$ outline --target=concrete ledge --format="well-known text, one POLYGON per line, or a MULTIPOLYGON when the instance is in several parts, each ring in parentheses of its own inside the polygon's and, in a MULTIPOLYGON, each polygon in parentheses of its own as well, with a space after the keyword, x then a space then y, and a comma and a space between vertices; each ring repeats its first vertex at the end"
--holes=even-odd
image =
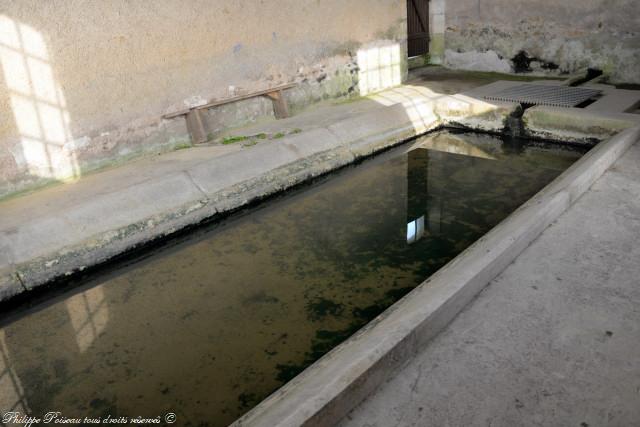
POLYGON ((583 193, 632 145, 640 138, 640 127, 635 127, 617 135, 596 147, 496 227, 431 277, 345 342, 334 349, 233 424, 236 427, 258 426, 279 427, 334 425, 422 347, 459 313, 461 309, 467 304, 554 220, 559 216, 583 193))
POLYGON ((13 269, 9 268, 4 271, 0 271, 0 300, 8 299, 26 290, 21 284, 18 279, 14 272, 13 274, 11 270, 13 269))
POLYGON ((466 95, 461 94, 442 98, 436 102, 436 111, 443 121, 451 126, 460 127, 487 132, 498 133, 503 131, 508 117, 512 115, 520 108, 519 104, 499 102, 488 103, 478 98, 466 95))
POLYGON ((397 104, 334 123, 327 128, 318 128, 236 152, 201 161, 163 176, 158 176, 82 200, 73 200, 57 215, 37 216, 25 221, 11 221, 4 228, 0 227, 0 301, 35 288, 55 279, 106 261, 121 253, 189 226, 244 205, 350 163, 355 160, 440 126, 427 101, 421 100, 426 107, 410 112, 401 105, 397 104))
POLYGON ((367 156, 414 136, 422 134, 438 127, 441 123, 433 111, 433 103, 430 99, 416 98, 416 102, 412 106, 407 106, 400 103, 356 117, 338 122, 327 127, 342 143, 346 145, 356 158, 367 156))
POLYGON ((528 135, 539 138, 562 140, 569 142, 579 143, 592 142, 607 139, 619 132, 640 123, 640 116, 628 114, 595 112, 587 109, 547 107, 538 107, 527 109, 522 117, 528 135))

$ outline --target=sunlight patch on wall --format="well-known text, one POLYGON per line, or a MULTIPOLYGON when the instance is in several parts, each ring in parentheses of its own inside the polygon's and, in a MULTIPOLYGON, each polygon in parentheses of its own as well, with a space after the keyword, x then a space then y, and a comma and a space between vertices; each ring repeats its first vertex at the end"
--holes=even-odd
POLYGON ((76 341, 81 353, 83 353, 89 348, 105 329, 109 319, 109 314, 107 304, 104 297, 104 292, 102 288, 96 287, 70 298, 66 303, 66 307, 74 330, 76 335, 76 341))
POLYGON ((62 90, 55 78, 46 44, 41 33, 29 26, 15 21, 4 15, 0 15, 0 62, 5 84, 10 97, 10 103, 19 137, 20 149, 18 153, 14 153, 16 163, 34 176, 49 178, 64 178, 78 176, 77 162, 74 154, 68 150, 65 144, 72 141, 72 137, 69 126, 70 120, 62 90))
POLYGON ((399 43, 393 43, 380 46, 366 47, 357 51, 357 61, 359 69, 359 91, 362 96, 385 89, 400 85, 402 81, 401 58, 401 51, 399 43))

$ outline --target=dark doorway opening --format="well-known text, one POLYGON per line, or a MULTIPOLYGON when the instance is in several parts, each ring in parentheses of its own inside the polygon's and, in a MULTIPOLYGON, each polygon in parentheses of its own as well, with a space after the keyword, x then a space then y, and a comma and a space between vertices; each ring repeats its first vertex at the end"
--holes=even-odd
POLYGON ((413 57, 423 55, 428 53, 429 39, 429 0, 407 0, 407 5, 408 49, 408 56, 413 57))

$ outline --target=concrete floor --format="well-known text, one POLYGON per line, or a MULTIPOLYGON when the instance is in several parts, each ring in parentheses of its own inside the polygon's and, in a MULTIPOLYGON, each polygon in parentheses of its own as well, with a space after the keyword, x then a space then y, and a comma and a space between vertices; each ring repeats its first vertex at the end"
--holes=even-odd
POLYGON ((640 426, 640 244, 640 144, 636 143, 596 184, 532 244, 414 359, 390 381, 352 411, 342 422, 341 427, 433 426, 640 426))

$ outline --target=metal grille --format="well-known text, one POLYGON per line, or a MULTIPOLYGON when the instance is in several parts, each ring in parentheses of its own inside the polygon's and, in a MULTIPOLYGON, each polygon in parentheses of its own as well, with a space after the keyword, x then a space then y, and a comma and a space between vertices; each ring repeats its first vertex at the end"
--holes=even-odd
POLYGON ((564 86, 525 84, 520 85, 507 88, 495 94, 483 96, 486 100, 502 101, 533 105, 542 105, 562 107, 573 107, 601 94, 600 90, 564 86))

